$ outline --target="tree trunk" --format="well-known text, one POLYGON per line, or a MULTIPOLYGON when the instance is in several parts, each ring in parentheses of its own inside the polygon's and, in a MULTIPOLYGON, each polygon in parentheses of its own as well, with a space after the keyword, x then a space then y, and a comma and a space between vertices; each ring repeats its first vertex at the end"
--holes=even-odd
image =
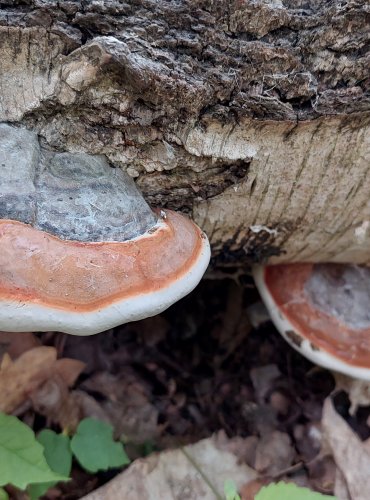
POLYGON ((368 174, 370 137, 369 58, 368 46, 370 13, 367 0, 130 0, 126 3, 120 0, 0 0, 0 120, 21 124, 38 132, 48 146, 58 149, 106 155, 113 165, 121 167, 134 177, 150 205, 177 209, 189 213, 210 237, 216 262, 223 265, 257 262, 318 261, 346 261, 370 264, 370 178, 368 174))

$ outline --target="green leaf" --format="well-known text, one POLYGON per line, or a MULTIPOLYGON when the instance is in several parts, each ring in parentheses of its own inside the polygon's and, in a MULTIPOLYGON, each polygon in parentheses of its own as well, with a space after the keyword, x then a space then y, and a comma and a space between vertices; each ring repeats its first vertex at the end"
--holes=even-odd
MULTIPOLYGON (((70 447, 70 438, 62 434, 58 434, 51 430, 45 429, 38 434, 37 441, 44 447, 44 455, 47 462, 51 469, 55 472, 66 476, 70 475, 72 464, 72 453, 70 447)), ((45 494, 48 489, 58 483, 54 481, 44 483, 36 484, 29 486, 28 490, 31 500, 35 500, 45 494)))
POLYGON ((324 495, 320 493, 314 492, 306 488, 299 487, 292 483, 278 482, 280 483, 272 483, 267 486, 262 487, 255 497, 255 500, 322 500, 326 500, 335 499, 336 497, 324 495))
POLYGON ((30 498, 30 500, 37 500, 41 497, 52 487, 56 484, 58 483, 55 482, 46 482, 44 483, 32 484, 27 487, 27 492, 30 498))
POLYGON ((53 471, 65 476, 69 476, 72 468, 72 452, 70 446, 70 441, 69 437, 63 434, 58 434, 51 430, 45 429, 38 434, 37 441, 44 447, 44 455, 48 464, 53 471))
POLYGON ((237 491, 234 481, 230 480, 226 480, 224 483, 224 491, 226 499, 227 500, 240 500, 240 497, 237 491))
POLYGON ((6 491, 2 488, 0 488, 0 500, 9 500, 9 497, 6 491))
POLYGON ((36 440, 33 431, 16 417, 0 413, 0 486, 11 484, 23 490, 29 485, 42 482, 67 480, 67 478, 52 471, 48 465, 45 459, 42 446, 36 440))
POLYGON ((71 441, 71 448, 76 458, 83 468, 89 472, 95 473, 100 470, 106 470, 110 468, 114 468, 129 464, 130 461, 125 452, 122 443, 113 441, 113 427, 107 423, 91 418, 86 418, 80 422, 76 432, 71 441))

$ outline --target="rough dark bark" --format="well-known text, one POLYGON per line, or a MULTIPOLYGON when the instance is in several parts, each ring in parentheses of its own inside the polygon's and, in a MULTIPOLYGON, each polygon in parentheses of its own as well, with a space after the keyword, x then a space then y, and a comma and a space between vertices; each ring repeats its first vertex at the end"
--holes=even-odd
POLYGON ((36 0, 14 1, 0 0, 0 37, 1 55, 0 90, 0 120, 22 124, 37 131, 48 145, 54 149, 104 154, 115 165, 123 168, 136 179, 147 200, 154 205, 180 209, 191 214, 210 235, 215 255, 223 263, 294 260, 370 262, 370 182, 368 174, 370 113, 369 37, 370 11, 367 0, 334 1, 320 0, 230 0, 126 1, 112 0, 70 1, 36 0))

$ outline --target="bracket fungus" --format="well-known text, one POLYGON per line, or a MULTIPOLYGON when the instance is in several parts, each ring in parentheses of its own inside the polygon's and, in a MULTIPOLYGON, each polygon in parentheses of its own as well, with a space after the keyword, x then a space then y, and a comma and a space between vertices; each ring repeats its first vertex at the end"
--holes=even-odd
POLYGON ((54 330, 79 335, 94 334, 118 325, 157 314, 190 292, 199 282, 209 263, 210 251, 207 237, 193 222, 184 216, 171 211, 153 212, 138 191, 132 179, 119 168, 112 168, 104 157, 81 154, 57 153, 40 146, 36 134, 27 130, 0 124, 0 331, 54 330))
POLYGON ((289 264, 263 267, 257 266, 253 272, 257 287, 275 325, 286 340, 298 351, 315 363, 355 378, 370 380, 370 268, 347 264, 289 264))

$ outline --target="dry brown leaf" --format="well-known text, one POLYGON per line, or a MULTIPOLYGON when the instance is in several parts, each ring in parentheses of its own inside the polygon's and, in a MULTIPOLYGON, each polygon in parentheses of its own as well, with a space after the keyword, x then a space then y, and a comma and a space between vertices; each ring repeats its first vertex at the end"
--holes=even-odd
POLYGON ((91 396, 89 396, 85 391, 75 390, 71 392, 75 406, 79 408, 80 414, 81 419, 89 417, 95 418, 102 421, 112 424, 111 420, 98 401, 91 396))
POLYGON ((316 459, 306 464, 306 466, 309 472, 310 486, 316 490, 326 494, 330 494, 333 492, 334 486, 336 482, 337 473, 338 469, 332 457, 328 455, 321 457, 321 456, 316 459))
POLYGON ((40 341, 33 333, 29 332, 4 332, 0 331, 0 356, 6 352, 13 359, 15 359, 25 352, 41 345, 40 341))
POLYGON ((248 482, 256 478, 256 473, 246 465, 237 463, 237 459, 232 453, 218 448, 215 443, 215 438, 213 437, 181 449, 173 450, 151 455, 144 459, 138 459, 127 469, 101 488, 86 496, 81 500, 115 500, 119 499, 132 500, 156 500, 160 499, 173 500, 193 499, 202 500, 213 500, 218 497, 223 498, 224 481, 229 480, 234 481, 236 487, 240 488, 248 482))
POLYGON ((333 372, 336 384, 336 390, 342 390, 348 393, 348 395, 351 405, 349 412, 352 416, 355 414, 359 406, 370 406, 370 383, 367 381, 352 378, 345 375, 339 373, 333 372))
POLYGON ((219 449, 228 451, 237 457, 239 462, 243 462, 253 468, 255 464, 256 450, 259 440, 258 436, 249 436, 245 438, 239 436, 235 436, 231 438, 228 438, 224 430, 220 430, 215 436, 215 443, 219 449))
POLYGON ((250 369, 250 375, 255 391, 256 398, 258 403, 262 404, 266 402, 266 398, 267 396, 275 386, 275 381, 282 375, 276 364, 270 364, 268 365, 262 366, 250 369))
POLYGON ((63 429, 74 431, 81 419, 79 407, 75 403, 74 399, 70 392, 66 383, 57 373, 53 373, 43 384, 33 391, 30 396, 34 410, 38 413, 44 415, 49 421, 57 424, 63 429))
POLYGON ((99 403, 87 394, 81 391, 70 391, 65 381, 56 372, 37 389, 31 395, 32 404, 35 411, 44 416, 51 422, 59 425, 62 429, 73 433, 82 419, 86 417, 94 417, 99 420, 111 423, 109 418, 101 407, 99 403))
POLYGON ((57 359, 55 366, 55 372, 64 380, 68 387, 72 387, 75 383, 77 379, 84 369, 86 364, 80 360, 67 358, 57 359))
POLYGON ((339 499, 340 500, 351 500, 348 490, 346 481, 343 474, 342 473, 338 467, 336 470, 335 480, 334 493, 335 497, 339 499))
POLYGON ((50 347, 40 346, 27 351, 12 363, 6 363, 6 366, 0 370, 0 410, 6 413, 10 413, 26 400, 32 392, 44 382, 48 377, 56 360, 56 348, 50 347))
POLYGON ((114 427, 117 436, 123 435, 131 442, 139 444, 149 440, 153 440, 157 438, 161 432, 162 426, 158 425, 158 419, 159 413, 157 408, 151 403, 149 394, 147 388, 127 372, 122 373, 118 376, 104 372, 100 372, 87 379, 81 386, 82 389, 101 394, 105 399, 101 402, 101 406, 110 419, 114 427))
POLYGON ((53 347, 42 346, 30 348, 37 341, 23 332, 15 343, 11 344, 13 353, 21 351, 21 339, 25 338, 24 348, 28 349, 13 362, 7 352, 3 356, 0 368, 0 410, 9 413, 13 412, 29 399, 32 403, 35 410, 49 418, 53 422, 60 423, 63 428, 63 423, 72 421, 74 426, 79 416, 78 410, 75 406, 74 402, 70 401, 68 387, 73 385, 86 365, 80 361, 66 358, 57 360, 57 350, 53 347))
POLYGON ((363 443, 347 424, 343 418, 335 411, 331 398, 327 398, 324 404, 322 422, 323 436, 328 442, 336 464, 340 470, 346 483, 350 497, 355 500, 368 500, 370 489, 370 453, 367 443, 363 443))
POLYGON ((296 424, 293 429, 293 434, 296 448, 299 453, 300 457, 305 461, 311 461, 322 449, 322 437, 321 424, 317 422, 312 421, 306 424, 296 424))
POLYGON ((263 435, 257 444, 256 451, 255 466, 256 470, 264 474, 273 476, 278 474, 291 466, 295 456, 295 451, 292 445, 291 440, 288 434, 278 431, 274 431, 270 433, 263 435))
POLYGON ((6 370, 7 368, 13 364, 13 362, 11 358, 8 353, 5 353, 2 358, 1 361, 0 367, 0 371, 2 370, 6 370))

